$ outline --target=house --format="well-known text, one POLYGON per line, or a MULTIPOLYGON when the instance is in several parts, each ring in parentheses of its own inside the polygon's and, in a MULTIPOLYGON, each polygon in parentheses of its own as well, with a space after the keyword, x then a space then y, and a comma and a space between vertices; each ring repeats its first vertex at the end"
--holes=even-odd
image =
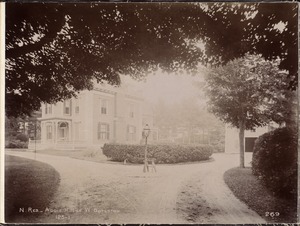
POLYGON ((47 149, 98 149, 106 143, 114 142, 118 143, 137 144, 142 142, 142 131, 145 125, 148 124, 152 132, 148 138, 149 142, 157 140, 158 134, 157 130, 153 125, 153 113, 151 109, 143 99, 141 93, 132 93, 127 87, 115 87, 105 84, 95 84, 94 89, 89 91, 87 90, 80 92, 77 97, 53 104, 42 104, 42 116, 39 120, 41 125, 41 140, 36 141, 31 140, 28 148, 47 149))
MULTIPOLYGON (((269 125, 262 127, 255 128, 254 130, 245 130, 244 138, 245 152, 253 152, 254 145, 257 138, 265 133, 269 132, 273 130, 279 126, 275 123, 270 123, 269 125)), ((239 129, 233 127, 229 125, 225 125, 225 153, 239 153, 239 129)))

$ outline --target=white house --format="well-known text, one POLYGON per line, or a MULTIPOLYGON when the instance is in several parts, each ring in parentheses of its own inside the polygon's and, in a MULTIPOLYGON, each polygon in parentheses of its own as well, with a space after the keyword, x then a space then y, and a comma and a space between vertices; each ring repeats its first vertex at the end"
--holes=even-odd
MULTIPOLYGON (((271 123, 267 126, 261 127, 259 127, 253 130, 245 130, 244 142, 245 148, 245 152, 252 152, 253 150, 254 144, 256 139, 260 136, 267 132, 271 131, 278 127, 279 126, 275 123, 271 123)), ((226 125, 225 130, 225 153, 239 153, 239 129, 233 127, 229 125, 226 125)))
POLYGON ((149 141, 157 140, 158 134, 157 129, 153 127, 153 113, 151 107, 146 104, 139 93, 130 93, 128 89, 124 88, 101 84, 96 84, 93 90, 89 91, 88 90, 80 92, 77 98, 74 98, 53 104, 42 104, 42 116, 39 120, 41 121, 41 140, 37 141, 31 141, 29 147, 31 149, 35 148, 40 149, 98 149, 106 143, 114 142, 119 143, 137 144, 142 142, 142 131, 145 125, 148 124, 152 132, 149 137, 149 141))

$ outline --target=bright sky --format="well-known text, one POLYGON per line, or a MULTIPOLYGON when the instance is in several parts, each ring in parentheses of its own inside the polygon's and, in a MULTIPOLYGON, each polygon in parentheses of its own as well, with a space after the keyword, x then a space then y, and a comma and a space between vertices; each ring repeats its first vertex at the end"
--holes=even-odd
POLYGON ((203 81, 203 77, 200 72, 198 75, 193 76, 186 74, 177 75, 174 73, 169 74, 158 71, 154 73, 149 75, 148 75, 145 82, 138 82, 133 80, 126 76, 126 83, 129 83, 135 86, 143 93, 145 100, 146 100, 152 103, 156 103, 160 100, 171 104, 180 102, 186 99, 192 98, 196 101, 198 100, 201 93, 201 89, 197 88, 192 82, 199 82, 203 81))

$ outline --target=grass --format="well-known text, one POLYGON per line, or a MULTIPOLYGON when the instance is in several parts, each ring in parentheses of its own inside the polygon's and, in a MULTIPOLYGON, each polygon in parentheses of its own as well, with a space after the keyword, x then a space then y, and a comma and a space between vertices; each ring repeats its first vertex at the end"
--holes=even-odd
POLYGON ((293 223, 297 222, 297 200, 291 200, 280 198, 275 196, 264 186, 261 183, 252 173, 251 168, 233 168, 225 172, 224 179, 226 183, 236 197, 248 205, 251 209, 255 211, 269 223, 293 223), (268 216, 267 212, 277 212, 281 215, 272 217, 268 216))
POLYGON ((31 212, 30 208, 42 211, 47 207, 48 207, 54 194, 58 187, 60 179, 59 173, 54 168, 47 164, 36 161, 13 156, 6 155, 5 158, 5 221, 9 223, 20 223, 36 222, 37 218, 43 213, 39 212, 31 212), (24 212, 21 212, 22 208, 24 208, 24 212))
POLYGON ((44 150, 37 150, 37 153, 53 155, 60 156, 65 156, 78 159, 91 161, 98 162, 107 162, 107 158, 103 155, 101 150, 61 150, 48 149, 44 150))

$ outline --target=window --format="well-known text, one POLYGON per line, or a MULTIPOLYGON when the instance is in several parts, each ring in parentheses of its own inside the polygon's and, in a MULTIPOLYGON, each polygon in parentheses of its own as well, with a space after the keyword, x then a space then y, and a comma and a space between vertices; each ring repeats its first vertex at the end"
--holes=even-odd
POLYGON ((130 118, 134 118, 134 106, 135 105, 131 104, 129 106, 129 116, 130 118))
POLYGON ((52 125, 47 125, 46 128, 46 136, 47 140, 51 140, 52 138, 52 125))
POLYGON ((71 100, 65 100, 64 103, 64 114, 69 115, 71 114, 71 100))
POLYGON ((50 104, 45 104, 45 114, 52 114, 52 105, 50 104))
POLYGON ((134 126, 128 125, 127 128, 127 140, 130 141, 135 141, 136 139, 136 127, 134 126))
POLYGON ((79 99, 75 99, 75 113, 78 114, 79 114, 79 99))
POLYGON ((107 109, 108 101, 104 99, 102 99, 101 102, 101 114, 107 114, 107 109))
POLYGON ((105 123, 98 123, 98 140, 108 140, 109 138, 109 124, 105 123))

